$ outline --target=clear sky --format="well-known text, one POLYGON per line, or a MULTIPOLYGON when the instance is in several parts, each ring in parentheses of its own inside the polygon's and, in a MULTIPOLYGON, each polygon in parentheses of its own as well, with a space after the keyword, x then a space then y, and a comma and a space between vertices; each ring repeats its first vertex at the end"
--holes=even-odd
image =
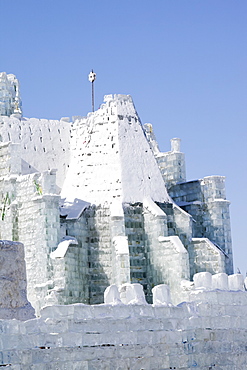
POLYGON ((91 109, 91 86, 87 79, 92 67, 98 75, 95 84, 95 102, 96 108, 102 103, 104 94, 116 93, 132 95, 136 108, 143 123, 149 122, 153 124, 161 150, 169 151, 171 137, 182 138, 182 150, 186 155, 188 181, 210 175, 226 175, 227 198, 231 201, 231 217, 235 268, 239 267, 242 273, 247 272, 247 204, 246 195, 247 173, 247 32, 247 0, 126 0, 122 1, 104 0, 0 0, 0 71, 16 74, 21 83, 24 116, 55 119, 65 116, 86 115, 91 109))

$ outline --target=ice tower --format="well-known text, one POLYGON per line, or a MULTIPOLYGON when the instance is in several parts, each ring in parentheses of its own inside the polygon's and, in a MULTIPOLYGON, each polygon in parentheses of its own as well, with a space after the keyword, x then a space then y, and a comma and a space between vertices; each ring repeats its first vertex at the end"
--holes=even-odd
POLYGON ((21 116, 22 114, 21 105, 21 101, 19 87, 19 82, 15 75, 11 74, 6 74, 5 72, 1 72, 3 73, 0 73, 0 115, 3 116, 9 116, 13 114, 15 114, 21 116))

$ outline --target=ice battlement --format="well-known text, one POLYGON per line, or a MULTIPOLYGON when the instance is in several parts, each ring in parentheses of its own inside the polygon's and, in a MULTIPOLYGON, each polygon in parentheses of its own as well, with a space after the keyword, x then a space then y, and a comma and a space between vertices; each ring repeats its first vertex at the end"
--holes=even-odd
POLYGON ((107 288, 104 295, 105 304, 89 305, 80 303, 69 305, 49 305, 42 308, 39 317, 33 317, 33 310, 25 297, 25 281, 19 279, 21 270, 21 277, 25 279, 25 269, 22 244, 2 240, 0 244, 0 257, 6 261, 5 266, 1 265, 0 283, 4 290, 0 304, 0 332, 1 350, 0 365, 20 369, 34 365, 39 369, 45 368, 48 364, 50 369, 104 369, 166 369, 177 369, 184 370, 193 367, 203 370, 218 367, 224 370, 229 370, 229 361, 232 369, 238 369, 240 362, 243 369, 247 365, 245 340, 247 331, 246 311, 247 299, 243 277, 240 273, 229 276, 223 273, 212 275, 207 272, 198 273, 194 277, 194 283, 183 281, 180 288, 187 292, 186 301, 176 306, 172 305, 168 285, 161 284, 153 288, 153 304, 146 304, 142 284, 124 284, 119 287, 112 285, 107 288), (11 264, 14 256, 17 260, 11 264))

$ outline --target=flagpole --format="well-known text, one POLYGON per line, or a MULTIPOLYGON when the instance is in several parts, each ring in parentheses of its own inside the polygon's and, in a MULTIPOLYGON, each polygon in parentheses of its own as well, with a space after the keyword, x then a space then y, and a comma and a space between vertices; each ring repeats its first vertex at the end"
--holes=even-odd
POLYGON ((92 112, 94 112, 94 82, 96 79, 96 74, 93 70, 89 73, 88 78, 89 80, 92 84, 92 112))

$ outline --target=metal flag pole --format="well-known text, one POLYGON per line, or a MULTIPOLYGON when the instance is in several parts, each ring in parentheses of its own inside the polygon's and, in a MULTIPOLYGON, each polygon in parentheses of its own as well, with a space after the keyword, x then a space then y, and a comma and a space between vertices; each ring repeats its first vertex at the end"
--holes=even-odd
POLYGON ((91 83, 92 81, 92 112, 94 112, 94 82, 96 79, 96 74, 93 70, 89 73, 88 78, 91 83))

